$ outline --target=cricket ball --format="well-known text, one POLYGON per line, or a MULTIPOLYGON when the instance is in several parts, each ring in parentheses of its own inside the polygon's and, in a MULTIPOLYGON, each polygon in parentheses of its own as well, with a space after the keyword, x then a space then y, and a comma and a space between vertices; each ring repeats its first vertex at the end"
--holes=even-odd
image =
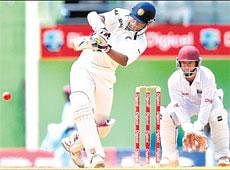
POLYGON ((2 95, 2 99, 8 101, 6 100, 10 100, 12 96, 10 92, 4 92, 2 95))

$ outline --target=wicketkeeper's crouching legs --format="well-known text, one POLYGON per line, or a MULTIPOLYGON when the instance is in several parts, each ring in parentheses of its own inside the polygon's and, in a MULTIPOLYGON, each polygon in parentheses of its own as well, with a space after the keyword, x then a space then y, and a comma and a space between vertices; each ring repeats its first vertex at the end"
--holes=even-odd
POLYGON ((209 122, 211 130, 211 138, 214 145, 215 159, 218 160, 219 160, 218 165, 221 166, 230 166, 230 160, 229 141, 229 135, 228 118, 228 114, 226 110, 224 109, 216 109, 212 111, 210 115, 209 122))
POLYGON ((175 118, 171 112, 170 114, 168 110, 163 107, 161 107, 161 116, 160 133, 161 137, 162 155, 162 159, 160 165, 162 167, 167 166, 174 167, 179 165, 179 156, 176 143, 177 143, 177 130, 175 121, 176 117, 175 118))

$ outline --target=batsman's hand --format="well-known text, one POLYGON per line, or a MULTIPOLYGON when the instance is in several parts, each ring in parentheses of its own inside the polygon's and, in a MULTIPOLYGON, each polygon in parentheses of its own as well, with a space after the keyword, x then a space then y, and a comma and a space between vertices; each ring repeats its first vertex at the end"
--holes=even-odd
POLYGON ((91 36, 93 37, 91 37, 93 49, 96 51, 101 51, 108 52, 111 48, 111 47, 108 43, 108 42, 110 35, 110 34, 107 29, 103 28, 100 29, 91 36))
POLYGON ((72 40, 73 49, 77 51, 80 51, 86 49, 92 49, 94 51, 101 51, 108 52, 111 48, 111 47, 107 42, 110 36, 110 34, 104 27, 93 34, 92 36, 88 37, 81 37, 72 40))
POLYGON ((196 132, 191 132, 185 133, 183 140, 183 149, 184 151, 193 152, 203 152, 207 150, 208 145, 207 138, 202 131, 194 131, 196 132))

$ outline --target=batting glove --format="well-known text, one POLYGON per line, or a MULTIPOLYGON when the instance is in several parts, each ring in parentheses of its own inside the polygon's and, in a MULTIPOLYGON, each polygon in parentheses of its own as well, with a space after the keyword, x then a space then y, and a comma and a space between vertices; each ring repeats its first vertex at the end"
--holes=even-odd
POLYGON ((108 29, 103 28, 99 30, 97 31, 99 32, 94 33, 92 37, 91 38, 93 48, 95 51, 108 52, 111 48, 112 47, 108 44, 108 40, 110 36, 110 33, 106 30, 108 29))

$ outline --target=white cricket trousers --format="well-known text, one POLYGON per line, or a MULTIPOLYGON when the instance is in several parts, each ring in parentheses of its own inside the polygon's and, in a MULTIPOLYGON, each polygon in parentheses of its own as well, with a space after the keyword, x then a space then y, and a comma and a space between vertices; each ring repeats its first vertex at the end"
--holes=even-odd
POLYGON ((93 108, 94 112, 95 119, 97 123, 103 122, 104 120, 109 118, 111 111, 113 99, 113 86, 116 81, 115 72, 115 71, 106 68, 102 68, 95 65, 91 63, 84 63, 76 61, 72 65, 70 73, 70 80, 71 92, 82 92, 87 95, 93 108))

